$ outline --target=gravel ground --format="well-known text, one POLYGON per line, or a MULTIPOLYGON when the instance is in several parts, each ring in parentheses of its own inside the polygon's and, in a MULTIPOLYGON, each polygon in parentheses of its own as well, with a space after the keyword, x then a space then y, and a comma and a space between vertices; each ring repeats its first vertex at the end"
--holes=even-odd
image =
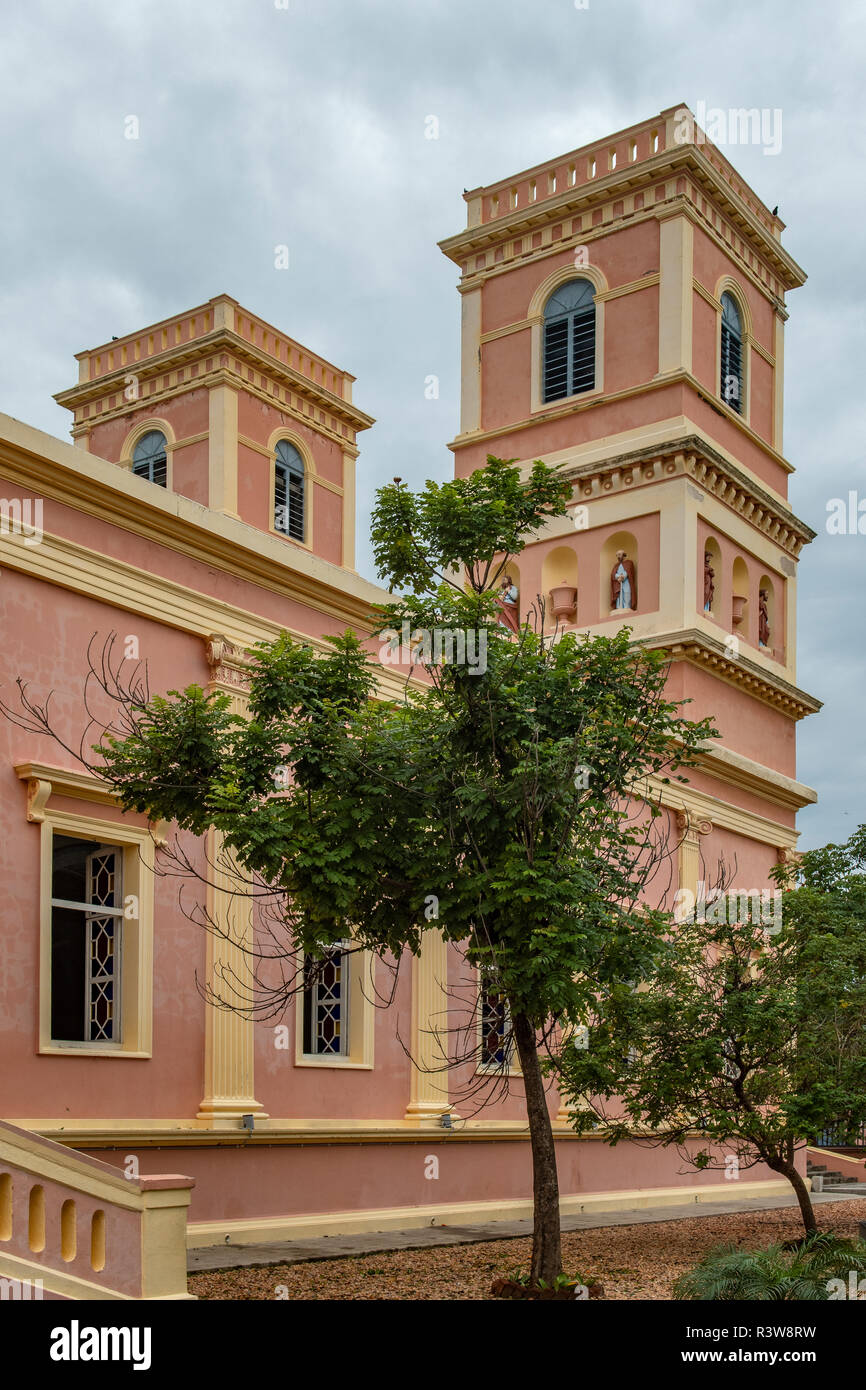
MULTIPOLYGON (((189 1291, 202 1300, 270 1300, 287 1297, 292 1300, 485 1300, 493 1280, 529 1263, 530 1241, 521 1238, 470 1245, 375 1253, 328 1261, 197 1273, 189 1276, 189 1291)), ((803 1233, 796 1209, 783 1209, 702 1217, 628 1226, 598 1228, 563 1234, 563 1262, 566 1272, 601 1279, 607 1300, 670 1300, 673 1279, 697 1263, 710 1247, 723 1241, 758 1247, 803 1233)), ((856 1238, 860 1221, 866 1220, 866 1199, 823 1204, 816 1209, 818 1227, 856 1238)))

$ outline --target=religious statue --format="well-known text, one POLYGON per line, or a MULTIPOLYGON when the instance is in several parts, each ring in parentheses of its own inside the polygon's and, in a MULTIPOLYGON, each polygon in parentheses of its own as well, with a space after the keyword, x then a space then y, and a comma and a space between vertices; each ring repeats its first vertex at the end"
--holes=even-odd
POLYGON ((714 593, 714 570, 711 563, 712 557, 710 552, 706 551, 704 555, 704 612, 711 612, 712 608, 714 593))
POLYGON ((621 550, 616 553, 616 560, 611 573, 611 609, 637 609, 637 598, 636 575, 634 563, 627 558, 627 552, 621 550))
POLYGON ((505 575, 502 582, 497 598, 500 609, 499 623, 517 636, 519 631, 518 612, 518 606, 519 592, 510 575, 505 575))
POLYGON ((770 643, 770 627, 768 605, 768 590, 762 587, 759 591, 759 603, 758 626, 759 645, 764 648, 768 648, 770 643))

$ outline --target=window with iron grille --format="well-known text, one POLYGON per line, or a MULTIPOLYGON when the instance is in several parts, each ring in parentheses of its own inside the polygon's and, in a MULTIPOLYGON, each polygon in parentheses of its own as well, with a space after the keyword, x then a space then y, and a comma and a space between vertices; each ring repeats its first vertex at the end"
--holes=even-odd
POLYGON ((743 350, 741 316, 735 300, 731 294, 723 293, 722 299, 720 393, 722 398, 728 405, 739 413, 743 414, 743 350))
POLYGON ((57 1042, 114 1043, 121 1042, 120 993, 120 956, 123 914, 121 877, 122 851, 120 847, 54 834, 52 848, 51 949, 51 1038, 57 1042))
POLYGON ((167 450, 165 437, 160 431, 154 430, 143 435, 134 445, 132 469, 134 474, 162 487, 167 487, 167 450))
POLYGON ((343 942, 330 948, 323 959, 305 956, 304 963, 303 1020, 303 1053, 310 1056, 347 1056, 348 1046, 349 955, 343 942))
POLYGON ((480 1024, 481 1030, 480 1067, 504 1070, 510 1066, 513 1053, 513 1037, 509 1010, 505 996, 493 983, 482 980, 480 995, 480 1024))
POLYGON ((559 287, 548 299, 544 311, 543 344, 543 401, 547 402, 592 390, 595 385, 596 316, 593 284, 584 279, 574 279, 559 287))
POLYGON ((276 447, 274 511, 274 529, 300 541, 305 540, 305 474, 303 460, 298 450, 286 440, 280 440, 276 447))

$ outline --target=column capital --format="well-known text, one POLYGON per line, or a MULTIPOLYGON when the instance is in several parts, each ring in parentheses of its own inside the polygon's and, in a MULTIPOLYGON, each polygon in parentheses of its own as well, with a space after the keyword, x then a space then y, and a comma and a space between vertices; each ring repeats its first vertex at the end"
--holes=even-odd
POLYGON ((250 672, 254 660, 249 652, 220 635, 211 635, 206 641, 205 653, 207 662, 211 670, 210 684, 237 695, 245 695, 249 694, 250 672))
POLYGON ((713 822, 708 819, 699 817, 693 812, 685 810, 677 811, 676 820, 677 828, 681 835, 688 843, 698 845, 700 836, 711 834, 714 828, 713 822))

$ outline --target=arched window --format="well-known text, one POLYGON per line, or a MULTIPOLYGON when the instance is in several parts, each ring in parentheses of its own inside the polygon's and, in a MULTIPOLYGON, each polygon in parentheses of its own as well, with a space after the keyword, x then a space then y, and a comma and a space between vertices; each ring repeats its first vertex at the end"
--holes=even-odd
POLYGON ((730 293, 724 292, 722 298, 720 394, 722 398, 728 405, 739 413, 743 414, 743 343, 741 314, 735 299, 730 293))
POLYGON ((286 440, 279 440, 276 447, 274 502, 274 529, 302 542, 305 538, 305 473, 303 460, 298 450, 286 440))
POLYGON ((544 311, 543 364, 543 400, 547 402, 591 390, 595 384, 595 348, 596 324, 594 288, 589 280, 573 279, 560 286, 548 299, 544 311))
POLYGON ((134 474, 162 487, 167 487, 167 456, 165 436, 159 430, 152 430, 140 437, 134 446, 132 469, 134 474))

